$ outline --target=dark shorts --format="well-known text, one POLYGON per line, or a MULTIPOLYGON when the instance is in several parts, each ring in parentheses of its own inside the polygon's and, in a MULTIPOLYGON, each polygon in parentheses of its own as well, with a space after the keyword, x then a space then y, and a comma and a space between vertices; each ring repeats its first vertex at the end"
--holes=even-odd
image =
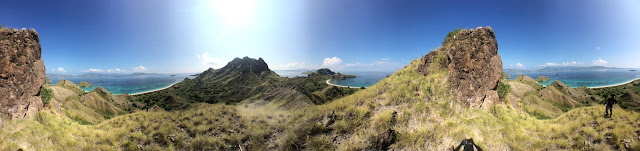
POLYGON ((613 106, 614 105, 607 105, 606 108, 606 110, 612 110, 613 106))

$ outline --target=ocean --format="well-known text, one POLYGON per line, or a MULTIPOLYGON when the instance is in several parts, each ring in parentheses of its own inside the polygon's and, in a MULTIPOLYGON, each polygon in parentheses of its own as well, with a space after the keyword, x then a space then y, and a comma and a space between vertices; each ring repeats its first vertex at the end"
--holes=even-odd
POLYGON ((520 74, 529 76, 535 79, 539 76, 548 76, 551 80, 544 82, 539 82, 540 85, 546 86, 550 84, 556 80, 560 81, 564 83, 570 87, 579 87, 583 86, 590 87, 598 87, 614 85, 628 82, 640 78, 640 71, 630 71, 630 69, 594 69, 592 70, 563 71, 545 72, 536 72, 514 73, 506 73, 510 74, 511 79, 515 79, 520 74))
POLYGON ((52 84, 58 83, 57 82, 62 79, 65 79, 77 84, 82 81, 90 82, 93 86, 89 87, 80 87, 80 89, 87 91, 91 91, 100 86, 106 89, 113 94, 133 94, 151 91, 167 87, 171 85, 181 81, 185 78, 195 78, 195 76, 190 76, 190 74, 175 74, 173 77, 169 74, 95 74, 93 75, 81 75, 77 76, 55 77, 48 77, 52 80, 52 84))
POLYGON ((345 80, 333 79, 329 81, 329 83, 339 85, 353 87, 369 87, 375 84, 379 81, 393 74, 393 71, 383 72, 363 71, 359 71, 361 72, 340 72, 343 74, 347 74, 356 75, 356 77, 354 78, 346 78, 345 80))

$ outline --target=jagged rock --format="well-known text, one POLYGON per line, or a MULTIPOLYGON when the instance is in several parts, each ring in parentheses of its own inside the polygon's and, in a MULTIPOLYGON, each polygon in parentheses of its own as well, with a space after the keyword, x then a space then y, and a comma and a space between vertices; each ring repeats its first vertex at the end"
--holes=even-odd
POLYGON ((36 113, 43 105, 39 93, 45 78, 45 68, 44 63, 41 57, 41 47, 39 43, 39 37, 37 32, 33 29, 26 30, 26 29, 17 30, 13 29, 0 29, 0 113, 8 115, 9 117, 16 118, 28 117, 36 113))
POLYGON ((545 76, 538 76, 536 79, 536 81, 541 82, 545 82, 550 80, 549 77, 545 76))
POLYGON ((332 113, 326 113, 321 122, 320 122, 323 126, 327 127, 334 123, 337 116, 336 116, 334 111, 330 112, 332 113))
POLYGON ((474 30, 463 30, 458 33, 453 40, 450 47, 446 47, 448 54, 449 62, 448 67, 450 74, 450 80, 451 90, 457 99, 461 100, 467 103, 472 107, 489 107, 491 104, 499 99, 496 91, 502 72, 502 62, 498 52, 498 47, 494 32, 490 27, 479 27, 474 30))
MULTIPOLYGON (((427 75, 429 72, 431 63, 432 63, 438 60, 435 59, 439 59, 436 57, 441 53, 447 53, 442 51, 444 51, 444 50, 439 48, 433 51, 430 51, 428 54, 421 58, 420 63, 421 64, 418 64, 417 70, 418 72, 424 74, 422 75, 427 75)), ((440 62, 441 63, 434 68, 437 68, 443 67, 447 68, 449 63, 449 61, 447 57, 443 57, 439 60, 440 62)))
POLYGON ((85 81, 81 81, 77 86, 84 87, 90 87, 93 85, 89 82, 85 81))
POLYGON ((395 143, 397 134, 396 133, 393 129, 387 128, 382 134, 378 135, 378 139, 376 141, 375 150, 386 150, 390 149, 388 147, 393 144, 395 143))

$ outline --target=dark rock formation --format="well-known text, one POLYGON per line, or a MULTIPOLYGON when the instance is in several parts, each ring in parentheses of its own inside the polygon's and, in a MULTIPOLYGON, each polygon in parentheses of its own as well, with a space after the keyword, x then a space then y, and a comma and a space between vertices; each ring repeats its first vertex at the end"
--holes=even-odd
POLYGON ((430 52, 422 58, 417 70, 418 72, 426 75, 431 70, 444 67, 448 69, 450 74, 449 79, 452 93, 460 100, 465 102, 472 107, 488 107, 499 99, 496 89, 502 74, 502 62, 498 52, 498 47, 494 32, 490 27, 479 27, 474 30, 460 30, 455 32, 457 34, 447 41, 443 47, 430 52))
POLYGON ((89 82, 85 81, 81 81, 77 86, 84 87, 90 87, 93 85, 89 82))
POLYGON ((473 30, 460 31, 454 38, 450 47, 447 47, 448 57, 450 61, 448 67, 450 74, 450 83, 452 92, 458 99, 467 103, 472 107, 489 107, 495 101, 499 99, 496 91, 502 72, 502 62, 498 52, 498 47, 494 32, 490 27, 480 28, 473 30))
POLYGON ((446 69, 449 63, 448 57, 445 55, 438 60, 438 58, 436 57, 441 53, 447 54, 445 53, 443 48, 438 48, 437 50, 431 51, 426 55, 422 57, 419 65, 417 70, 418 72, 424 74, 422 75, 426 75, 430 72, 427 71, 434 69, 428 67, 434 67, 430 65, 436 61, 439 61, 439 64, 436 64, 434 68, 445 67, 446 69))
POLYGON ((251 72, 255 74, 259 74, 263 72, 264 71, 271 71, 268 67, 268 66, 261 57, 258 60, 244 56, 241 60, 240 58, 236 58, 230 62, 225 66, 218 71, 216 72, 235 71, 240 71, 243 73, 251 72))
POLYGON ((0 29, 0 113, 5 114, 13 118, 20 118, 29 116, 35 114, 43 105, 39 93, 45 78, 45 68, 44 63, 41 57, 41 47, 39 43, 39 37, 37 32, 32 29, 28 30, 24 29, 19 30, 13 29, 0 29))
POLYGON ((549 81, 550 80, 549 77, 545 76, 538 76, 536 79, 536 81, 541 82, 549 81))

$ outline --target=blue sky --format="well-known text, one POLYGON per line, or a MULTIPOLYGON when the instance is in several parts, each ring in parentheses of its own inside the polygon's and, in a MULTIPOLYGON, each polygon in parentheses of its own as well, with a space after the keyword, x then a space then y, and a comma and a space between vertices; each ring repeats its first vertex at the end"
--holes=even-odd
POLYGON ((404 67, 411 61, 438 47, 448 32, 456 28, 474 28, 480 26, 491 26, 495 31, 504 68, 527 69, 536 69, 548 66, 581 66, 602 65, 606 66, 640 68, 640 7, 640 1, 629 0, 613 1, 579 1, 575 0, 553 1, 426 1, 398 0, 324 0, 320 1, 302 0, 275 0, 267 1, 245 0, 221 1, 135 0, 87 1, 83 0, 41 1, 26 0, 3 2, 0 11, 0 24, 16 28, 35 28, 39 33, 43 51, 42 55, 48 73, 78 74, 90 72, 117 73, 144 72, 171 73, 200 72, 210 67, 220 68, 235 57, 263 57, 272 69, 313 69, 325 67, 340 71, 364 70, 369 71, 390 71, 404 67))

